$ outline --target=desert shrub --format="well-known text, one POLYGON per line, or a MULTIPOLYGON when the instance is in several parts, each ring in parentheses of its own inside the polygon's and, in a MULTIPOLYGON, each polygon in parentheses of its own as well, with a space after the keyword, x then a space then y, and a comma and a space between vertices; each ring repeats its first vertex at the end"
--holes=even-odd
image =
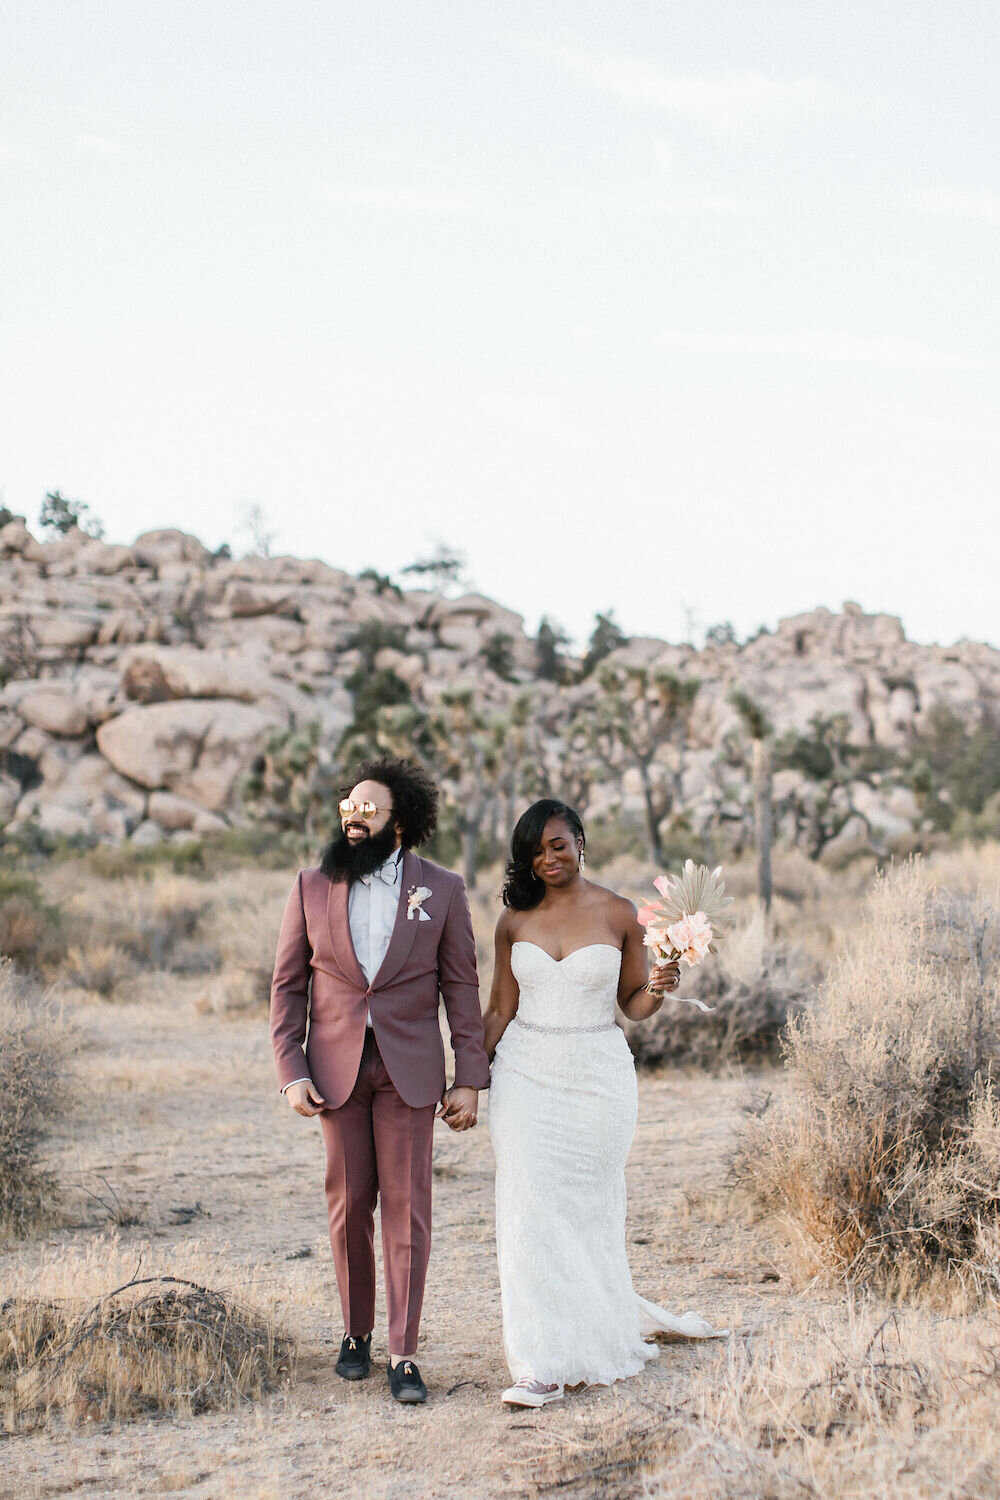
POLYGON ((205 845, 201 840, 193 837, 178 843, 165 841, 147 846, 98 844, 89 849, 75 852, 79 870, 85 878, 94 877, 103 880, 132 880, 150 876, 159 870, 182 874, 203 875, 205 860, 205 845))
POLYGON ((237 1014, 266 1009, 269 1003, 276 940, 290 883, 289 876, 246 871, 229 878, 220 889, 208 928, 210 938, 219 956, 219 972, 199 1008, 203 1011, 237 1014))
POLYGON ((0 1401, 9 1429, 31 1430, 58 1413, 73 1421, 119 1421, 160 1413, 188 1415, 235 1406, 273 1389, 290 1370, 293 1353, 291 1342, 277 1333, 269 1314, 244 1305, 229 1294, 184 1278, 166 1275, 135 1278, 103 1294, 89 1307, 26 1296, 9 1297, 0 1307, 0 1401))
POLYGON ((97 994, 106 999, 114 997, 134 971, 133 966, 125 952, 113 943, 97 941, 72 945, 68 948, 60 970, 61 977, 76 987, 97 994))
POLYGON ((796 945, 769 939, 764 913, 757 911, 744 926, 727 935, 721 946, 719 956, 682 978, 682 989, 713 1008, 710 1014, 668 995, 660 1011, 647 1021, 625 1023, 626 1036, 639 1066, 682 1063, 711 1068, 734 1062, 778 1056, 780 1035, 790 1015, 807 1000, 818 978, 815 966, 796 945))
POLYGON ((66 1032, 43 988, 31 977, 20 974, 9 960, 0 960, 0 1233, 24 1233, 51 1202, 55 1189, 51 1176, 40 1163, 40 1151, 49 1122, 64 1098, 62 1063, 66 1032))
POLYGON ((10 958, 24 969, 35 970, 57 957, 61 947, 60 914, 58 907, 45 901, 37 881, 30 876, 9 872, 0 872, 0 957, 10 958))
POLYGON ((1000 1066, 1000 918, 983 893, 943 889, 923 862, 912 861, 876 881, 863 919, 835 963, 817 1003, 789 1022, 786 1047, 788 1090, 748 1122, 735 1159, 736 1174, 766 1206, 784 1213, 794 1223, 810 1265, 899 1294, 922 1284, 940 1270, 1000 1292, 1000 1105, 994 1089, 1000 1066))
POLYGON ((111 995, 132 968, 189 971, 207 967, 195 941, 207 903, 205 886, 194 878, 156 869, 135 880, 117 882, 111 887, 98 879, 77 886, 66 899, 66 929, 72 940, 62 972, 85 987, 111 995))

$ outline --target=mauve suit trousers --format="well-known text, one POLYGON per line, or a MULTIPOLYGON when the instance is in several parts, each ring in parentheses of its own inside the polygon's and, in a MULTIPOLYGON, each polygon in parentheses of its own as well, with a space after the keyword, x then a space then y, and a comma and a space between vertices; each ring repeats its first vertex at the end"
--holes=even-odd
POLYGON ((346 1333, 363 1338, 374 1328, 376 1284, 374 1245, 374 1211, 380 1197, 384 1272, 390 1352, 412 1357, 416 1351, 431 1239, 432 1150, 435 1104, 413 1109, 402 1100, 387 1073, 372 1032, 369 1027, 355 1088, 340 1109, 324 1111, 320 1117, 327 1154, 326 1189, 331 1243, 346 1333))

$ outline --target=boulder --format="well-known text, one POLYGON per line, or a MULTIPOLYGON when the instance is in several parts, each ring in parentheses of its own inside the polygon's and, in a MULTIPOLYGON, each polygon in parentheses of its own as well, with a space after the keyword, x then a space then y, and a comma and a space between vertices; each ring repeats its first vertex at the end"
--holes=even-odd
POLYGON ((88 715, 79 702, 67 692, 39 685, 35 691, 24 694, 18 703, 18 712, 27 724, 60 737, 77 737, 85 733, 89 727, 88 715))
POLYGON ((148 820, 139 824, 131 835, 131 842, 138 847, 150 847, 158 845, 164 841, 164 833, 162 829, 157 823, 148 820))
POLYGON ((89 646, 96 638, 101 623, 97 611, 85 613, 75 611, 53 612, 34 616, 29 621, 29 628, 39 647, 69 650, 89 646))
POLYGON ((157 569, 164 564, 177 562, 205 567, 211 560, 211 553, 196 537, 176 529, 165 529, 146 532, 137 537, 131 550, 138 566, 157 569))
POLYGON ((151 792, 148 802, 148 816, 162 828, 170 832, 181 830, 189 830, 193 828, 198 817, 204 810, 197 803, 169 792, 159 791, 151 792))
POLYGON ((263 615, 275 614, 287 617, 297 617, 296 591, 288 586, 258 584, 234 580, 225 590, 222 605, 228 614, 235 618, 250 618, 263 615))
POLYGON ((18 556, 29 562, 40 563, 44 561, 46 554, 44 546, 35 539, 28 531, 23 518, 16 517, 0 530, 0 558, 18 556))
POLYGON ((76 558, 76 571, 81 574, 88 574, 104 577, 115 575, 126 569, 135 567, 136 561, 133 549, 122 545, 110 544, 94 539, 78 551, 76 558))
POLYGON ((245 765, 267 731, 286 725, 288 716, 233 700, 180 700, 133 708, 101 725, 97 732, 98 748, 115 769, 146 788, 172 790, 216 812, 224 808, 245 765))
POLYGON ((164 702, 172 699, 229 698, 250 703, 274 694, 277 685, 271 675, 255 662, 250 662, 216 653, 180 647, 148 646, 131 650, 123 656, 122 684, 127 698, 140 703, 164 702))

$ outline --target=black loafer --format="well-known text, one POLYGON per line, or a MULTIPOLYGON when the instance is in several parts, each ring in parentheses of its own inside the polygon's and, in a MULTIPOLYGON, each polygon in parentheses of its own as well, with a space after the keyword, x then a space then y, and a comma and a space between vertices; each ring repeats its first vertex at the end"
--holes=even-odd
POLYGON ((390 1362, 387 1366, 388 1380, 392 1396, 396 1401, 406 1404, 423 1403, 427 1398, 427 1391, 417 1367, 412 1361, 403 1359, 394 1368, 390 1362))
POLYGON ((371 1334, 363 1338, 348 1335, 344 1337, 335 1370, 339 1377, 349 1380, 361 1380, 369 1375, 371 1368, 370 1352, 371 1334))

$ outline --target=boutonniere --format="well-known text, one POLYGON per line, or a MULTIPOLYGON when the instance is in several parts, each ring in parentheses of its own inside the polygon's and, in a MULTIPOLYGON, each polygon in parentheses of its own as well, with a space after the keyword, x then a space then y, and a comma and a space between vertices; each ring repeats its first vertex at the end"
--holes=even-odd
POLYGON ((432 920, 430 914, 423 910, 423 902, 432 895, 432 890, 426 886, 410 887, 408 894, 408 904, 407 919, 412 920, 416 917, 423 922, 432 920))

